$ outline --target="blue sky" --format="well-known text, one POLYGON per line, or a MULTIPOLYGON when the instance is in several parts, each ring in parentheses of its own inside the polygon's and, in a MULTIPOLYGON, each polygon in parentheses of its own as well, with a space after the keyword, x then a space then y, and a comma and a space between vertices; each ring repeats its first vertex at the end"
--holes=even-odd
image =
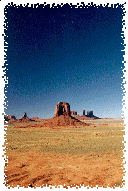
POLYGON ((81 115, 84 108, 86 112, 89 110, 93 110, 95 115, 99 117, 121 117, 122 105, 122 91, 121 86, 123 73, 122 70, 123 52, 120 51, 123 49, 121 34, 122 30, 122 15, 123 11, 119 5, 117 8, 105 7, 98 7, 91 6, 80 9, 72 8, 67 5, 54 9, 47 7, 49 6, 35 8, 19 7, 19 8, 7 6, 7 11, 6 15, 8 23, 6 34, 9 37, 5 39, 8 43, 7 57, 8 69, 7 73, 8 79, 7 99, 9 103, 5 114, 12 114, 19 118, 27 111, 28 117, 50 118, 54 116, 55 106, 59 101, 68 101, 72 110, 76 110, 81 115))

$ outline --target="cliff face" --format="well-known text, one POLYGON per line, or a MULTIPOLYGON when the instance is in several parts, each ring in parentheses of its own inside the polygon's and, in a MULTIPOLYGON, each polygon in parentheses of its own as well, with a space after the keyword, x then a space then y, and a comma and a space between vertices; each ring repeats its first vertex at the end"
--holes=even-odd
POLYGON ((56 104, 55 113, 55 117, 62 115, 66 116, 70 116, 70 105, 66 102, 58 102, 57 106, 56 104))

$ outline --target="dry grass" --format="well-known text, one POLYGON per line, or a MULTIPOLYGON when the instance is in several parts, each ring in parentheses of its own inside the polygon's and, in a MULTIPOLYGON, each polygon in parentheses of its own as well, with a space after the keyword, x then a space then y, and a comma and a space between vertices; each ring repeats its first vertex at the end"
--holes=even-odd
POLYGON ((123 170, 121 167, 123 159, 121 158, 123 155, 122 149, 124 148, 123 142, 123 137, 124 131, 120 131, 124 129, 124 127, 118 119, 116 120, 98 120, 88 121, 92 125, 85 127, 87 126, 82 126, 78 128, 67 127, 55 128, 57 127, 51 128, 46 127, 44 128, 15 128, 14 125, 10 126, 7 130, 6 135, 8 146, 6 153, 8 157, 8 165, 5 166, 6 170, 6 186, 10 185, 11 187, 19 185, 22 186, 31 187, 45 185, 45 184, 52 185, 61 185, 70 186, 83 184, 85 185, 96 186, 96 185, 105 187, 109 184, 110 187, 118 186, 122 185, 123 174, 123 170))

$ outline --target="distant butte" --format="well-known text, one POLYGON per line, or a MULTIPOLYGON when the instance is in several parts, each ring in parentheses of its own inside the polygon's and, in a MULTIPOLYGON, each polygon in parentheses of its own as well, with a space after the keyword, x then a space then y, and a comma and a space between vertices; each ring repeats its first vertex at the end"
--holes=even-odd
POLYGON ((87 115, 85 115, 85 110, 83 110, 83 115, 81 116, 78 115, 77 111, 70 111, 70 106, 68 102, 58 102, 58 104, 56 104, 55 110, 55 114, 53 118, 47 119, 39 119, 38 117, 34 117, 30 119, 27 117, 27 113, 25 111, 24 114, 21 118, 22 119, 15 119, 17 118, 13 115, 5 115, 5 121, 9 121, 9 123, 19 123, 26 122, 28 123, 32 121, 36 122, 35 126, 40 127, 47 127, 66 126, 76 126, 83 125, 85 126, 90 125, 80 121, 82 120, 86 120, 99 119, 99 118, 93 115, 93 111, 87 111, 87 115), (39 122, 43 122, 44 123, 39 123, 39 122))
POLYGON ((58 104, 56 104, 55 111, 55 116, 52 118, 47 120, 43 125, 44 126, 56 127, 57 126, 77 126, 82 125, 87 126, 87 124, 83 122, 82 122, 74 117, 72 115, 71 117, 70 106, 68 102, 58 102, 58 104))

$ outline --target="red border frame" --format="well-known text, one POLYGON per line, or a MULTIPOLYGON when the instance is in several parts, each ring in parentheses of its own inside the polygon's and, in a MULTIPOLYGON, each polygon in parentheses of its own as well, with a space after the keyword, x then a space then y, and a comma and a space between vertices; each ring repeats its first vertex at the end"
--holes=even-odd
MULTIPOLYGON (((110 6, 118 3, 120 4, 124 4, 124 8, 125 8, 124 12, 127 11, 127 6, 126 0, 121 0, 119 1, 115 0, 109 1, 111 0, 105 1, 100 1, 102 0, 94 1, 72 0, 60 0, 62 1, 56 0, 49 0, 45 1, 37 0, 1 0, 0 5, 0 22, 1 32, 0 36, 1 48, 0 52, 1 54, 1 63, 2 67, 0 69, 1 77, 1 97, 0 102, 1 100, 1 105, 0 107, 2 115, 1 116, 1 137, 0 142, 1 140, 1 145, 4 145, 4 136, 3 136, 5 132, 4 129, 5 129, 4 124, 4 113, 4 108, 6 108, 3 104, 7 105, 5 98, 6 98, 4 93, 6 90, 4 92, 5 87, 5 84, 8 84, 8 77, 6 76, 6 72, 4 67, 6 55, 6 47, 4 47, 4 20, 4 8, 7 4, 12 2, 14 6, 15 3, 17 5, 16 6, 21 4, 25 6, 29 3, 28 7, 32 5, 30 4, 50 4, 50 8, 54 2, 56 7, 58 3, 60 5, 62 4, 60 3, 66 4, 66 3, 80 6, 82 1, 86 6, 89 2, 91 5, 91 2, 97 6, 101 4, 105 7, 108 3, 109 5, 110 6)), ((123 142, 125 147, 123 150, 124 154, 123 158, 123 162, 126 163, 126 159, 127 159, 127 155, 125 151, 127 148, 126 138, 128 130, 126 128, 127 119, 126 117, 127 97, 126 88, 127 90, 127 78, 126 74, 128 67, 126 63, 127 47, 124 48, 126 49, 121 51, 125 51, 125 55, 122 58, 122 70, 124 74, 122 78, 122 82, 121 86, 122 90, 122 95, 124 95, 122 101, 122 117, 124 121, 125 131, 124 140, 123 142)), ((2 156, 1 160, 2 170, 1 174, 0 183, 1 189, 7 190, 10 188, 5 186, 4 183, 4 173, 3 169, 5 164, 7 161, 6 156, 3 150, 4 148, 5 147, 1 147, 1 152, 2 156)), ((123 20, 125 20, 125 26, 122 21, 123 28, 122 31, 122 37, 125 45, 127 40, 126 35, 127 16, 127 12, 126 12, 124 17, 123 20)), ((123 187, 124 188, 117 187, 116 190, 122 189, 126 189, 128 188, 127 183, 127 173, 123 179, 124 181, 125 179, 125 183, 123 187)), ((124 166, 124 171, 126 174, 127 166, 125 163, 124 166)), ((86 188, 81 186, 81 188, 77 187, 80 189, 88 189, 86 188)), ((15 190, 19 189, 18 188, 17 186, 16 188, 12 188, 15 190)), ((42 188, 45 189, 50 189, 50 187, 45 187, 47 188, 42 188)), ((61 185, 59 189, 64 189, 61 185)), ((77 188, 72 188, 68 187, 68 189, 75 189, 77 188)), ((100 188, 98 186, 98 189, 103 189, 102 187, 100 188)), ((39 187, 35 188, 38 189, 42 189, 39 187)), ((91 188, 97 190, 96 186, 95 188, 91 188)), ((53 190, 56 187, 52 187, 53 190)), ((112 189, 108 187, 107 189, 112 189)), ((20 189, 25 189, 23 188, 19 188, 20 189)), ((29 189, 33 189, 31 188, 26 188, 29 189)))

